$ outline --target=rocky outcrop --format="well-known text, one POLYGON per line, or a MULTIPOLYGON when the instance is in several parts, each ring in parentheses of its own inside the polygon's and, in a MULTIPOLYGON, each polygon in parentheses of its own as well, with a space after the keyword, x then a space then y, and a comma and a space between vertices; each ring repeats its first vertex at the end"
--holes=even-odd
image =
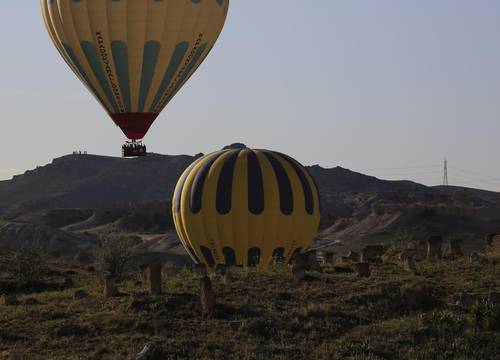
POLYGON ((95 244, 95 238, 83 235, 79 236, 43 225, 19 222, 0 222, 0 247, 15 249, 34 242, 40 245, 46 252, 56 253, 67 256, 74 256, 82 249, 87 247, 92 244, 95 244))

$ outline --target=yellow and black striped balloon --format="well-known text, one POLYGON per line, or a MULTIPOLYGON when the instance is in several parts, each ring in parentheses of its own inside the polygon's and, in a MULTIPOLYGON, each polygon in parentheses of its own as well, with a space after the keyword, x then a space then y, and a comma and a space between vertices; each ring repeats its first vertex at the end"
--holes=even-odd
POLYGON ((304 167, 290 157, 280 153, 266 150, 233 149, 212 153, 197 160, 187 169, 178 181, 173 198, 173 216, 177 232, 183 244, 195 262, 205 264, 211 267, 217 264, 244 266, 268 265, 274 258, 280 258, 288 262, 293 254, 307 249, 312 243, 318 229, 320 218, 320 202, 317 188, 313 179, 304 167))
POLYGON ((142 139, 155 119, 196 70, 210 52, 222 30, 227 15, 229 0, 41 0, 42 12, 49 35, 65 61, 106 110, 114 121, 130 139, 142 139))

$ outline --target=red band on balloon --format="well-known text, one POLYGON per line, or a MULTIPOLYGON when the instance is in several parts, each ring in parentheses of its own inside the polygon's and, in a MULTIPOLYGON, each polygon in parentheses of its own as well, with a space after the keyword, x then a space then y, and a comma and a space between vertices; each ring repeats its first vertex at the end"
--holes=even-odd
POLYGON ((111 113, 109 114, 117 126, 119 126, 128 139, 135 140, 143 139, 150 127, 158 116, 158 113, 111 113))

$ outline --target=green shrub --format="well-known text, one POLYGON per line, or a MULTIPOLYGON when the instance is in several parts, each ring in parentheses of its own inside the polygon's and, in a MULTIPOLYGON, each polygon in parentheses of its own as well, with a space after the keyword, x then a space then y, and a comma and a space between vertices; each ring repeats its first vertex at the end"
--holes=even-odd
POLYGON ((135 244, 134 240, 128 237, 109 236, 111 237, 102 237, 95 254, 95 258, 97 263, 98 268, 103 275, 111 277, 118 281, 124 280, 132 271, 132 256, 133 254, 132 249, 135 244))
POLYGON ((425 326, 429 329, 430 334, 441 337, 448 336, 457 336, 461 334, 465 326, 465 321, 461 319, 452 313, 448 311, 435 311, 423 318, 423 322, 425 326))
POLYGON ((40 281, 47 275, 48 267, 48 257, 38 242, 34 241, 25 244, 19 249, 14 251, 10 259, 10 268, 14 276, 19 283, 23 285, 40 281))
POLYGON ((479 301, 474 304, 471 309, 471 315, 473 320, 477 326, 481 326, 489 330, 495 331, 500 330, 500 306, 488 301, 479 301))

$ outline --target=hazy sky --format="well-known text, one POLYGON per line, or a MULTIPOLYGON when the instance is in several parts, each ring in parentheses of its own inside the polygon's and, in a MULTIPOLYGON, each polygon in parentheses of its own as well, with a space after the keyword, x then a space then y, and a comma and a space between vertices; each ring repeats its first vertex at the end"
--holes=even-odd
MULTIPOLYGON (((319 164, 326 167, 341 166, 384 178, 410 179, 432 185, 442 182, 442 162, 446 156, 450 162, 450 183, 500 190, 500 86, 500 0, 313 0, 231 0, 227 24, 218 43, 207 60, 162 114, 144 140, 150 151, 168 154, 209 152, 236 141, 255 147, 279 150, 290 154, 305 164, 319 164)), ((62 60, 46 35, 37 0, 0 2, 0 39, 2 46, 0 73, 1 129, 3 149, 0 153, 0 180, 76 150, 107 155, 119 155, 124 136, 62 60)))

